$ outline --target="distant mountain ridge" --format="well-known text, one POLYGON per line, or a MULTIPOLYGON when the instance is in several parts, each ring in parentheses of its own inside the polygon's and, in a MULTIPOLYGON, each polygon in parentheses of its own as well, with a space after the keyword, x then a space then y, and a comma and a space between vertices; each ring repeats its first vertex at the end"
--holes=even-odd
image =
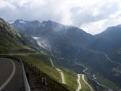
MULTIPOLYGON (((0 18, 0 57, 3 58, 8 58, 12 60, 14 63, 14 61, 21 66, 21 62, 23 63, 25 70, 26 73, 24 74, 27 74, 27 80, 29 81, 30 89, 33 91, 33 90, 52 91, 74 91, 67 89, 70 87, 70 89, 75 87, 71 87, 73 85, 69 85, 68 87, 61 84, 61 82, 60 77, 56 77, 55 75, 59 75, 59 73, 55 71, 56 70, 52 68, 50 64, 48 64, 50 56, 47 52, 41 49, 40 47, 38 49, 38 45, 37 45, 35 40, 29 36, 27 36, 22 33, 21 33, 11 26, 4 20, 0 18), (47 85, 43 84, 42 78, 47 79, 43 81, 46 82, 47 85), (37 68, 38 66, 38 64, 43 66, 41 68, 37 68), (38 63, 37 63, 37 59, 38 60, 42 62, 38 63), (35 66, 36 62, 37 64, 37 66, 35 66), (50 73, 47 71, 51 71, 50 73), (41 50, 41 53, 40 51, 41 50), (48 62, 45 62, 46 61, 48 62), (58 79, 60 80, 57 80, 58 79)), ((20 88, 17 89, 24 91, 25 89, 20 87, 20 88)), ((19 75, 23 76, 19 71, 17 75, 19 75)), ((14 78, 14 82, 16 82, 19 80, 15 79, 14 78)), ((70 75, 73 76, 73 74, 70 75)), ((74 79, 75 81, 77 80, 75 79, 74 79)), ((4 65, 7 66, 9 65, 4 65)), ((5 76, 7 75, 6 73, 5 76)), ((14 84, 13 87, 14 89, 14 84)), ((23 24, 23 21, 22 22, 23 24)), ((5 88, 6 90, 6 87, 5 88)))
POLYGON ((118 26, 113 26, 108 28, 103 32, 100 34, 96 35, 96 38, 95 47, 96 48, 92 47, 97 50, 106 52, 113 60, 121 63, 121 57, 120 59, 121 53, 121 41, 120 43, 121 39, 121 25, 116 25, 118 26))
POLYGON ((85 65, 91 73, 92 72, 96 74, 101 74, 101 75, 117 84, 121 87, 121 83, 118 81, 121 80, 121 76, 120 72, 114 71, 114 69, 120 69, 120 65, 110 62, 110 59, 108 58, 107 57, 108 54, 111 59, 116 59, 121 62, 120 59, 120 55, 116 54, 117 55, 113 55, 121 48, 121 44, 119 42, 121 39, 120 34, 121 36, 121 31, 120 33, 121 28, 120 26, 116 26, 108 28, 107 30, 100 34, 94 36, 83 31, 83 30, 76 27, 71 26, 67 26, 51 21, 46 21, 42 22, 36 21, 27 21, 23 23, 17 20, 12 24, 18 31, 23 33, 31 37, 38 37, 38 40, 41 44, 41 40, 45 41, 47 42, 43 42, 48 44, 47 48, 54 56, 56 60, 57 64, 62 65, 60 66, 66 67, 78 73, 82 72, 83 68, 84 69, 85 65), (116 78, 115 75, 118 74, 118 75, 116 78), (106 53, 107 55, 104 54, 106 53))

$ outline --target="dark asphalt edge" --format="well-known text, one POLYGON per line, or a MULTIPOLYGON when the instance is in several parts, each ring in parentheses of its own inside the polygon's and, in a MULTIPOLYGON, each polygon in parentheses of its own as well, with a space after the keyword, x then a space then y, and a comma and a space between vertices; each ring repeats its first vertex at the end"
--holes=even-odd
POLYGON ((6 58, 18 61, 21 63, 23 73, 23 77, 25 89, 25 91, 31 91, 30 87, 26 74, 25 70, 24 65, 21 58, 19 56, 15 56, 5 55, 0 55, 0 58, 6 58))

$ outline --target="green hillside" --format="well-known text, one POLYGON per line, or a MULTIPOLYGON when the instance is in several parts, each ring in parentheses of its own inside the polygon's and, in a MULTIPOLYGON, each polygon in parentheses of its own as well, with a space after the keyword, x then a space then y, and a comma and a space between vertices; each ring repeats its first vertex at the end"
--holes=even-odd
MULTIPOLYGON (((37 44, 35 47, 34 43, 36 42, 30 42, 31 41, 24 39, 27 38, 22 35, 22 36, 17 32, 6 22, 2 19, 0 19, 0 55, 4 55, 5 57, 9 57, 16 58, 19 60, 21 58, 25 66, 26 71, 27 75, 32 91, 41 90, 46 91, 76 91, 76 90, 78 87, 77 78, 77 74, 68 70, 61 68, 61 69, 55 66, 56 67, 52 67, 51 60, 50 62, 51 57, 50 54, 43 50, 44 51, 36 51, 37 44), (64 77, 65 83, 62 83, 62 74, 64 77), (30 44, 32 43, 32 45, 30 44), (27 45, 28 44, 30 45, 27 45)), ((81 91, 90 91, 89 86, 85 84, 84 83, 82 79, 80 79, 80 83, 82 84, 82 89, 78 90, 81 91)))
MULTIPOLYGON (((26 56, 24 55, 35 54, 33 53, 37 54, 38 52, 39 51, 35 52, 36 51, 28 46, 30 45, 26 45, 22 42, 24 41, 19 33, 18 33, 12 28, 11 28, 9 24, 2 19, 0 17, 0 55, 2 58, 4 54, 5 57, 10 57, 19 59, 20 55, 22 59, 23 58, 25 58, 22 55, 26 56)), ((53 84, 56 85, 58 86, 54 88, 53 89, 57 89, 55 91, 58 89, 56 88, 61 88, 61 90, 59 91, 69 91, 64 87, 56 81, 58 80, 54 80, 53 82, 53 77, 52 79, 51 75, 47 74, 46 76, 49 78, 47 80, 50 82, 48 83, 50 87, 48 88, 51 89, 52 89, 52 88, 53 84)), ((40 66, 42 66, 42 64, 44 68, 41 70, 43 75, 43 72, 48 73, 52 74, 51 73, 51 70, 53 71, 52 67, 51 69, 46 66, 45 64, 44 66, 42 62, 41 61, 40 66)), ((38 57, 42 58, 44 57, 40 56, 38 57)), ((27 77, 31 76, 33 75, 30 75, 27 77)), ((35 60, 34 58, 33 62, 35 60)), ((56 70, 55 73, 56 75, 56 70)), ((29 58, 28 56, 27 58, 29 58)))
MULTIPOLYGON (((34 68, 37 70, 33 72, 39 71, 37 72, 42 73, 46 75, 43 77, 47 78, 47 76, 48 76, 59 84, 60 84, 69 91, 76 91, 77 87, 78 87, 77 78, 77 74, 76 74, 73 72, 71 72, 65 69, 62 69, 63 72, 65 77, 65 81, 66 83, 64 84, 62 83, 60 74, 59 73, 53 66, 52 68, 50 61, 49 61, 50 59, 48 55, 40 54, 33 54, 35 55, 31 54, 33 55, 23 56, 22 58, 27 66, 26 67, 34 68)), ((80 82, 82 85, 82 89, 79 91, 90 91, 90 89, 87 84, 85 84, 81 76, 80 82)), ((39 78, 43 75, 41 74, 40 73, 39 77, 37 76, 39 78)), ((41 81, 41 79, 36 79, 38 81, 41 81)), ((49 91, 55 91, 57 90, 52 90, 52 89, 49 91)), ((41 82, 37 84, 42 84, 41 82)), ((35 77, 36 78, 36 75, 35 77)), ((58 89, 59 91, 59 88, 58 89)))

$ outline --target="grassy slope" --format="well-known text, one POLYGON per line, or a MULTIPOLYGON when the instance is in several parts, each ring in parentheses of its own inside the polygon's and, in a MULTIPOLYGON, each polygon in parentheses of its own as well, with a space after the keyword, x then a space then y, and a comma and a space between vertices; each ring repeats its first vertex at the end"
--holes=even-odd
MULTIPOLYGON (((8 53, 12 52, 10 53, 22 52, 24 49, 24 51, 29 49, 31 48, 27 46, 29 45, 24 45, 22 39, 23 39, 19 33, 17 32, 16 31, 16 30, 12 28, 9 24, 2 19, 0 17, 0 53, 8 53)), ((33 50, 31 49, 31 51, 35 51, 33 50)))
POLYGON ((32 65, 39 69, 39 70, 43 72, 49 76, 53 79, 58 80, 56 81, 61 82, 60 76, 58 72, 48 64, 46 63, 47 59, 43 57, 42 58, 40 54, 40 59, 39 57, 38 59, 39 56, 37 55, 38 56, 34 55, 35 56, 31 55, 29 56, 25 56, 21 58, 24 58, 24 61, 30 65, 32 65), (44 61, 45 61, 45 62, 44 63, 44 61))
POLYGON ((65 77, 66 81, 67 85, 66 83, 68 89, 72 90, 70 91, 75 91, 78 85, 77 84, 76 80, 76 76, 68 72, 64 72, 65 77))
POLYGON ((113 82, 107 79, 100 75, 98 75, 97 78, 98 81, 105 86, 109 87, 113 89, 117 89, 118 88, 116 84, 113 82))
MULTIPOLYGON (((48 60, 50 60, 42 55, 37 55, 31 56, 33 55, 29 56, 25 57, 25 56, 21 58, 24 58, 24 61, 30 65, 32 65, 39 69, 39 70, 47 75, 56 81, 61 84, 61 78, 59 73, 55 68, 51 67, 51 66, 48 60)), ((65 72, 63 73, 67 74, 68 78, 69 76, 72 78, 74 77, 71 77, 72 76, 68 74, 65 72)), ((68 84, 67 86, 66 84, 65 87, 69 88, 68 84)), ((75 91, 71 89, 70 89, 70 91, 75 91)), ((74 88, 71 86, 70 86, 70 87, 74 88)), ((71 79, 70 81, 72 81, 71 79)))
MULTIPOLYGON (((90 88, 86 85, 88 84, 84 84, 86 83, 82 80, 82 75, 80 80, 81 80, 82 87, 83 87, 81 91, 90 91, 90 88)), ((84 76, 85 80, 87 80, 86 77, 87 76, 84 76)))
MULTIPOLYGON (((56 81, 61 84, 61 79, 59 72, 56 70, 54 69, 56 68, 51 67, 50 62, 49 64, 49 59, 46 55, 40 54, 36 54, 38 55, 30 55, 22 57, 24 61, 25 62, 30 65, 32 65, 38 69, 41 71, 39 72, 42 72, 49 76, 50 77, 52 77, 50 78, 56 81)), ((66 84, 62 84, 64 86, 70 91, 75 91, 78 86, 76 79, 77 81, 77 75, 69 71, 62 69, 63 70, 66 82, 66 84)), ((82 91, 90 91, 90 90, 86 84, 83 84, 85 83, 81 80, 82 87, 82 91)))
POLYGON ((22 48, 22 45, 19 41, 19 37, 20 37, 18 33, 13 29, 9 26, 9 24, 4 21, 4 20, 0 18, 0 53, 5 53, 11 51, 15 51, 13 50, 22 48))

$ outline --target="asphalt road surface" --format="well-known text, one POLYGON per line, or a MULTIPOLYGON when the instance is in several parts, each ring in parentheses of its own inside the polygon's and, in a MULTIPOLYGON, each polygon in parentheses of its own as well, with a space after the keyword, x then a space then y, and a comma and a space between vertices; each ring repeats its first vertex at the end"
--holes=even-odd
POLYGON ((11 60, 12 59, 0 58, 0 91, 26 91, 24 90, 24 86, 23 75, 21 65, 19 62, 11 60))

